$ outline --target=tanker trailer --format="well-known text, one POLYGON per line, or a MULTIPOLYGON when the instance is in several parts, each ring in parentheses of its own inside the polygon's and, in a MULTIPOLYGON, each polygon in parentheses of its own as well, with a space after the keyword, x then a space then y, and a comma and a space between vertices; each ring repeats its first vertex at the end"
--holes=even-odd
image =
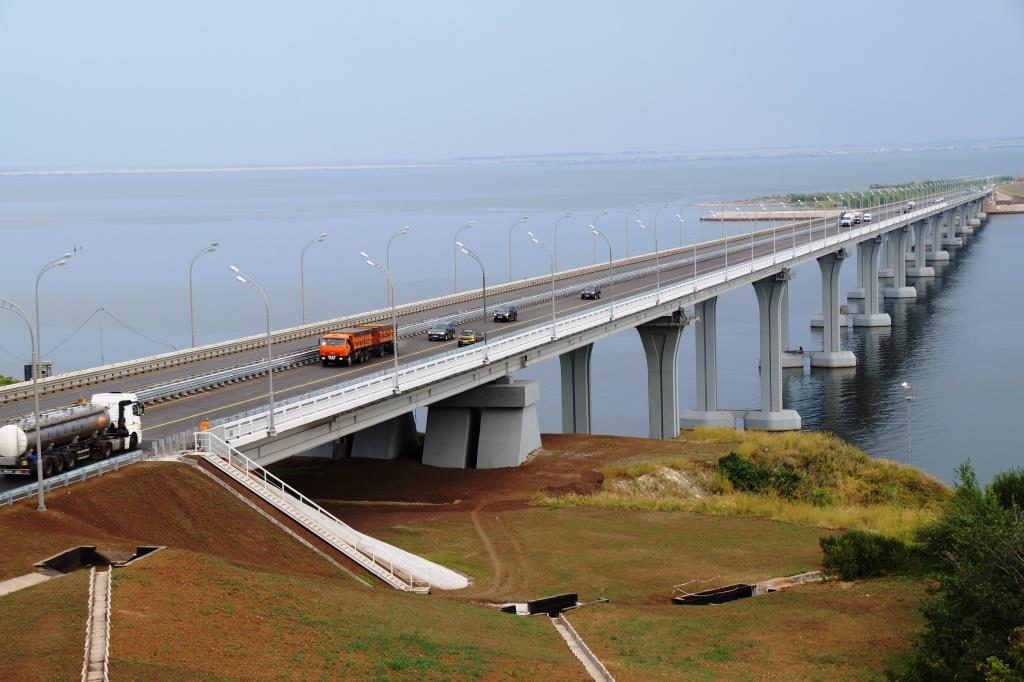
MULTIPOLYGON (((83 460, 106 458, 115 452, 136 450, 141 439, 141 416, 144 410, 134 394, 120 393, 95 394, 89 403, 82 403, 69 407, 48 410, 41 413, 38 427, 41 444, 44 477, 64 472, 83 460)), ((0 427, 0 473, 11 476, 30 476, 36 474, 36 424, 32 415, 0 427)))

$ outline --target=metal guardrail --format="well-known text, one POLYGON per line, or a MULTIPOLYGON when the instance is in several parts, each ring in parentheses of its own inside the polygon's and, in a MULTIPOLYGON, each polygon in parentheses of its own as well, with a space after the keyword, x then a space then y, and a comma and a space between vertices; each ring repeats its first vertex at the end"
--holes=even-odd
MULTIPOLYGON (((100 476, 111 471, 116 471, 125 466, 145 460, 147 457, 142 450, 137 450, 80 467, 74 469, 58 476, 51 477, 43 480, 43 490, 46 492, 73 484, 83 482, 89 478, 100 476)), ((24 486, 0 493, 0 505, 10 505, 17 501, 29 498, 38 493, 38 483, 34 482, 24 486)))
MULTIPOLYGON (((391 371, 383 371, 353 379, 315 392, 283 401, 274 406, 275 424, 279 431, 285 431, 328 414, 338 414, 391 396, 396 390, 405 391, 532 349, 549 342, 656 306, 662 302, 681 298, 763 269, 777 268, 780 262, 787 263, 826 248, 837 247, 859 238, 883 233, 901 223, 926 218, 948 207, 949 201, 925 202, 919 207, 908 213, 887 213, 890 217, 846 229, 798 244, 794 243, 788 248, 684 281, 626 299, 615 301, 614 306, 600 306, 576 315, 557 319, 553 330, 551 323, 539 324, 515 333, 504 335, 485 345, 477 343, 468 348, 445 352, 401 367, 396 375, 391 371)), ((235 445, 242 445, 265 438, 268 419, 266 409, 257 409, 214 423, 222 428, 225 440, 235 445)))

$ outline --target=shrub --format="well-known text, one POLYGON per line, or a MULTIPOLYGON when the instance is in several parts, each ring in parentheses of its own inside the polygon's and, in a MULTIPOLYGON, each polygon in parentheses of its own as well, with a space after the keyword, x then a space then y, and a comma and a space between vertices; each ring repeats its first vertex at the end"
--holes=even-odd
POLYGON ((997 474, 989 487, 989 493, 1003 509, 1010 509, 1015 506, 1020 509, 1024 509, 1024 468, 1019 468, 997 474))
POLYGON ((753 462, 734 451, 719 459, 718 468, 728 479, 735 490, 759 494, 774 492, 780 496, 789 499, 795 498, 803 480, 802 474, 789 466, 783 465, 775 469, 753 462))
POLYGON ((7 376, 0 374, 0 386, 10 385, 11 384, 18 383, 17 380, 12 377, 7 376))
POLYGON ((824 556, 824 564, 826 568, 839 574, 843 579, 848 580, 877 577, 891 573, 916 572, 920 567, 919 551, 915 546, 904 541, 860 530, 851 530, 843 534, 821 537, 820 543, 824 556))

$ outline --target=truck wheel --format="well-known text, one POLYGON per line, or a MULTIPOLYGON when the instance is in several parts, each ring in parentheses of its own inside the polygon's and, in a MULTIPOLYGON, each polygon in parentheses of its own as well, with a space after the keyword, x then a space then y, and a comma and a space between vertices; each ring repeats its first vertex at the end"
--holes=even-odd
POLYGON ((129 451, 134 451, 138 449, 138 435, 133 433, 130 438, 129 443, 129 451))
POLYGON ((65 468, 65 464, 64 457, 60 455, 52 458, 54 468, 56 474, 60 474, 64 472, 65 468))
POLYGON ((65 471, 69 471, 74 468, 77 463, 77 459, 73 453, 67 453, 64 457, 64 467, 65 471))
POLYGON ((113 446, 111 442, 107 441, 107 442, 102 443, 100 450, 102 459, 107 459, 112 455, 113 451, 113 446))
POLYGON ((43 465, 43 477, 48 478, 54 475, 55 467, 52 458, 44 458, 43 465))
POLYGON ((328 360, 322 358, 321 363, 323 367, 327 367, 328 365, 328 360))

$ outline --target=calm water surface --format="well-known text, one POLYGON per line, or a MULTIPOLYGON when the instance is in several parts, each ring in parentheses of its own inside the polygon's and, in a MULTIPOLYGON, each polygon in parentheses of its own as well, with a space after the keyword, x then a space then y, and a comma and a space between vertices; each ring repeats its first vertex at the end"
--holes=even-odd
MULTIPOLYGON (((514 240, 514 277, 545 273, 547 257, 525 238, 527 228, 549 240, 555 217, 567 209, 575 215, 559 229, 559 267, 588 264, 594 256, 587 226, 604 207, 612 211, 600 219, 619 257, 625 254, 625 214, 635 203, 646 206, 636 215, 651 224, 655 207, 672 202, 659 221, 662 246, 679 244, 677 210, 686 218, 682 242, 693 241, 702 209, 687 204, 794 191, 845 191, 875 183, 971 174, 1014 174, 1024 169, 1024 149, 834 155, 827 157, 651 162, 521 164, 319 172, 97 176, 0 177, 0 235, 5 265, 0 274, 0 294, 31 308, 34 274, 43 263, 67 249, 80 248, 68 266, 48 273, 42 285, 43 347, 59 372, 184 347, 189 339, 185 276, 191 254, 213 239, 222 243, 219 252, 201 258, 195 269, 196 313, 201 344, 261 331, 262 302, 234 281, 226 266, 235 263, 269 290, 276 328, 299 323, 298 256, 304 242, 325 230, 329 240, 307 252, 307 318, 322 319, 384 306, 385 284, 357 258, 363 248, 382 258, 383 243, 394 230, 411 224, 412 234, 395 241, 391 255, 400 302, 451 292, 451 241, 454 230, 468 219, 477 221, 464 239, 484 260, 491 281, 507 278, 507 226, 524 214, 531 218, 514 240), (100 315, 81 325, 99 306, 134 328, 134 332, 100 315)), ((914 384, 912 460, 934 475, 949 481, 957 463, 971 456, 982 478, 1023 461, 1011 430, 1018 417, 1024 378, 1018 356, 1024 344, 1024 275, 1019 265, 1024 249, 1024 216, 995 218, 930 281, 918 282, 919 299, 885 303, 894 323, 890 330, 848 330, 843 343, 859 357, 856 370, 786 372, 785 403, 801 412, 806 428, 832 430, 879 456, 906 459, 906 413, 899 383, 914 384)), ((646 435, 645 363, 637 334, 627 331, 596 345, 593 360, 594 421, 600 433, 646 435)), ((754 292, 746 287, 723 296, 719 305, 720 404, 728 410, 757 406, 757 322, 754 292)), ((800 267, 791 288, 791 345, 817 349, 822 339, 807 326, 810 315, 820 312, 820 278, 813 262, 800 267)), ((542 381, 541 424, 545 431, 560 430, 558 364, 551 361, 518 374, 542 381)), ((0 315, 0 373, 20 374, 27 344, 17 317, 0 315)), ((693 335, 686 332, 680 354, 680 406, 693 405, 693 335)), ((630 231, 631 253, 654 249, 646 234, 630 231)), ((461 262, 459 289, 477 286, 478 274, 461 262)), ((851 258, 843 270, 843 291, 854 284, 855 268, 851 258)))

